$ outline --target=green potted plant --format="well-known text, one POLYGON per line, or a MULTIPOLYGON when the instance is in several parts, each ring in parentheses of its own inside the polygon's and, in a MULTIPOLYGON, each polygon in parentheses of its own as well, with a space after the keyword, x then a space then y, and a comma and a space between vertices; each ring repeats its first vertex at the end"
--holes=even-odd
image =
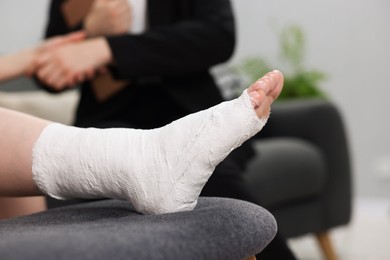
MULTIPOLYGON (((319 83, 326 79, 326 75, 320 71, 312 69, 306 69, 304 65, 305 43, 305 38, 302 30, 299 26, 293 25, 283 29, 280 34, 280 58, 282 63, 286 66, 286 70, 283 71, 285 78, 284 88, 278 100, 294 98, 325 98, 326 96, 324 92, 319 88, 319 83)), ((259 57, 251 57, 246 59, 235 69, 237 73, 247 79, 248 81, 253 82, 266 73, 274 68, 266 59, 259 57)))

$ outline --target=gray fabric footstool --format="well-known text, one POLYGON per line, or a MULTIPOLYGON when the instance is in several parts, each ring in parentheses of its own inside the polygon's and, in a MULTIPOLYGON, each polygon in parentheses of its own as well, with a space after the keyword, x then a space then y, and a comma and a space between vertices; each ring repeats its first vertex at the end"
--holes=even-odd
POLYGON ((102 259, 106 260, 123 259, 194 259, 198 260, 203 259, 211 260, 216 259, 227 260, 232 259, 236 260, 245 259, 262 251, 267 244, 273 239, 277 229, 275 220, 269 212, 254 204, 238 200, 221 198, 200 198, 196 209, 192 211, 158 215, 141 215, 135 212, 126 201, 112 200, 104 200, 52 209, 41 213, 9 220, 0 221, 0 260, 11 259, 102 259))

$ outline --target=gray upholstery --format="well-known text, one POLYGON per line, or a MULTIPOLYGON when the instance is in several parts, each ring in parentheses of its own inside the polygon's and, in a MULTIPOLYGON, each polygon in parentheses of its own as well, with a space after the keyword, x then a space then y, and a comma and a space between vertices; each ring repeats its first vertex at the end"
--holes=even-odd
POLYGON ((194 211, 157 215, 141 215, 135 212, 126 201, 105 200, 52 209, 45 212, 11 220, 0 221, 0 259, 105 259, 224 259, 242 259, 260 252, 272 239, 276 232, 276 224, 272 215, 264 209, 251 203, 231 199, 215 198, 200 198, 197 206, 194 211))
POLYGON ((263 130, 256 138, 255 148, 259 154, 250 163, 245 178, 248 188, 259 204, 270 210, 277 220, 280 231, 287 237, 292 237, 310 233, 322 232, 349 222, 351 213, 352 182, 347 140, 340 112, 332 103, 323 100, 305 99, 306 100, 283 101, 274 104, 269 122, 263 130))
POLYGON ((247 184, 254 196, 261 199, 261 205, 267 208, 273 208, 304 199, 308 197, 319 196, 325 188, 327 179, 324 160, 320 151, 310 143, 298 139, 290 138, 277 138, 255 143, 255 148, 260 155, 258 159, 252 161, 248 167, 248 172, 261 172, 258 174, 248 175, 252 180, 247 184))

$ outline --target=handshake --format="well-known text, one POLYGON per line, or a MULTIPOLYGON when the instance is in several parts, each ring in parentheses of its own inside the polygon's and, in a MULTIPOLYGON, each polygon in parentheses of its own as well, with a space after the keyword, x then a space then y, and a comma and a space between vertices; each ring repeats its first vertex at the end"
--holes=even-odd
MULTIPOLYGON (((36 47, 3 57, 0 57, 0 81, 23 75, 31 76, 35 76, 43 83, 49 87, 54 91, 60 91, 73 86, 86 80, 90 80, 97 74, 106 72, 106 66, 112 62, 112 54, 105 36, 119 35, 128 33, 131 29, 133 19, 132 8, 127 0, 97 0, 92 1, 85 16, 78 22, 82 22, 83 26, 82 30, 65 35, 50 38, 36 47)), ((78 0, 65 2, 67 3, 74 2, 78 2, 78 0)), ((66 12, 63 16, 67 16, 66 12)), ((69 13, 68 16, 73 14, 69 13)))

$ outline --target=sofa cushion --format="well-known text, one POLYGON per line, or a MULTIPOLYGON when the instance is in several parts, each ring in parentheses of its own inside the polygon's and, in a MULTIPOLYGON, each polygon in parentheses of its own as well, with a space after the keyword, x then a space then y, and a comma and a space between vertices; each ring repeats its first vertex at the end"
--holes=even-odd
POLYGON ((320 195, 325 187, 326 177, 326 168, 323 156, 319 149, 310 143, 300 139, 292 138, 269 138, 254 142, 255 149, 258 155, 250 161, 245 178, 249 188, 259 204, 268 209, 274 209, 294 201, 309 199, 314 196, 320 195))
POLYGON ((3 107, 25 113, 55 122, 66 124, 72 124, 79 95, 78 90, 74 89, 63 92, 64 93, 53 95, 42 90, 20 91, 8 92, 0 91, 0 107, 3 107))
POLYGON ((242 259, 260 252, 272 239, 276 232, 276 222, 272 215, 264 209, 254 204, 238 200, 218 198, 200 198, 197 206, 193 211, 156 215, 141 215, 135 212, 127 201, 111 200, 106 200, 52 209, 45 212, 4 221, 0 221, 0 251, 1 259, 105 259, 242 259))

